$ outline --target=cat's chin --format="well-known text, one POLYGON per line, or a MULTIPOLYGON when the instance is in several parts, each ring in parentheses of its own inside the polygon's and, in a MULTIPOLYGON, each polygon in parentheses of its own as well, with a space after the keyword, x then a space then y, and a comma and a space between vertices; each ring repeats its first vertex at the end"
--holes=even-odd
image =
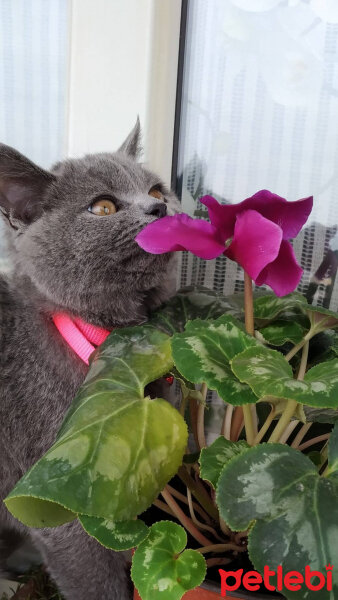
POLYGON ((39 281, 32 281, 31 277, 20 275, 19 280, 20 290, 25 298, 29 298, 36 307, 49 315, 58 312, 64 312, 75 317, 79 317, 89 323, 110 329, 117 327, 124 327, 139 324, 147 320, 151 311, 157 308, 175 292, 176 268, 176 255, 171 254, 161 255, 146 255, 141 257, 139 262, 134 261, 129 264, 132 270, 128 272, 128 265, 124 264, 124 270, 120 271, 111 267, 114 277, 114 281, 98 280, 91 286, 79 285, 67 286, 50 286, 49 281, 43 284, 39 281))

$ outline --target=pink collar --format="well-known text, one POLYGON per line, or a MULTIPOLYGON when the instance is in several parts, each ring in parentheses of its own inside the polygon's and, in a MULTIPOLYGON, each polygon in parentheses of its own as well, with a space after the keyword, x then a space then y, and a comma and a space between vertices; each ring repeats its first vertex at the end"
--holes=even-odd
POLYGON ((55 313, 52 318, 54 323, 61 335, 67 343, 82 360, 87 364, 89 364, 89 358, 95 348, 104 342, 110 332, 106 329, 89 324, 83 321, 79 318, 73 318, 63 313, 55 313))

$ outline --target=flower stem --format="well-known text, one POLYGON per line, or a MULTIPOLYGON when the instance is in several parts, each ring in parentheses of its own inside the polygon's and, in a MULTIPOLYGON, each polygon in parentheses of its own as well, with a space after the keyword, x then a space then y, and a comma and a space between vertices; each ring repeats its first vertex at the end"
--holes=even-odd
POLYGON ((246 548, 242 546, 237 546, 236 544, 229 542, 231 543, 221 544, 213 544, 199 548, 195 549, 202 554, 205 554, 211 552, 225 552, 231 550, 238 552, 243 552, 247 549, 246 548))
MULTIPOLYGON (((291 418, 294 414, 298 406, 298 402, 290 399, 288 401, 279 421, 268 441, 270 443, 274 442, 278 442, 284 431, 288 426, 291 418)), ((306 370, 308 356, 309 346, 309 341, 306 341, 303 348, 301 361, 297 379, 301 381, 304 377, 306 370)))
POLYGON ((223 534, 228 536, 232 533, 231 532, 225 521, 220 516, 220 521, 219 519, 221 531, 223 532, 223 534))
POLYGON ((245 326, 247 333, 253 336, 254 334, 254 320, 253 297, 252 280, 246 272, 244 272, 244 299, 245 321, 245 326))
POLYGON ((253 419, 250 405, 248 404, 242 406, 243 410, 244 420, 246 435, 247 442, 250 446, 254 445, 255 433, 253 419))
POLYGON ((285 360, 289 362, 298 352, 301 348, 302 349, 306 342, 307 341, 303 338, 300 342, 293 347, 285 356, 285 360))
MULTIPOLYGON (((248 334, 254 336, 254 320, 253 297, 252 280, 248 274, 244 270, 244 299, 245 321, 245 327, 248 334)), ((246 437, 248 444, 252 446, 254 444, 255 432, 254 421, 250 405, 243 405, 244 424, 245 424, 246 437)))
POLYGON ((301 381, 303 380, 305 375, 308 357, 309 349, 309 341, 306 341, 306 342, 303 348, 300 366, 297 378, 297 380, 301 381))
MULTIPOLYGON (((179 500, 189 506, 189 502, 187 496, 186 496, 168 484, 167 483, 166 488, 171 494, 173 496, 179 500)), ((210 518, 208 514, 196 503, 194 501, 193 506, 194 508, 200 515, 203 518, 208 522, 210 522, 210 518)), ((186 489, 190 492, 189 488, 186 489)))
POLYGON ((267 432, 275 416, 275 411, 274 407, 272 407, 269 415, 256 436, 255 435, 254 441, 254 445, 260 443, 264 436, 267 432))
POLYGON ((309 440, 299 445, 298 448, 299 451, 302 451, 322 441, 325 441, 329 439, 330 438, 330 434, 323 434, 309 440))
POLYGON ((234 406, 230 404, 226 406, 226 407, 221 430, 221 435, 223 435, 226 439, 230 440, 231 438, 231 430, 232 418, 234 410, 234 406))
POLYGON ((230 440, 233 441, 237 441, 240 434, 244 426, 244 422, 243 413, 242 407, 238 406, 237 406, 234 411, 231 425, 230 436, 230 440))
POLYGON ((292 416, 293 416, 296 410, 298 403, 294 400, 288 400, 288 401, 279 421, 271 435, 268 441, 269 443, 278 442, 283 432, 288 425, 292 416))
POLYGON ((204 530, 208 531, 222 543, 223 543, 223 539, 219 536, 215 529, 209 525, 203 523, 197 519, 194 509, 194 505, 196 506, 194 502, 192 500, 192 496, 191 492, 188 487, 187 490, 187 497, 189 508, 190 515, 193 522, 198 528, 204 530))
POLYGON ((167 489, 163 489, 161 494, 170 508, 173 512, 175 516, 193 537, 198 541, 204 545, 210 545, 211 543, 196 527, 193 523, 191 519, 186 515, 176 502, 167 489))
POLYGON ((197 434, 198 444, 200 449, 205 448, 207 444, 206 443, 204 427, 204 419, 205 405, 207 393, 208 389, 206 384, 203 383, 201 388, 202 400, 199 404, 197 410, 197 434))
POLYGON ((210 497, 205 489, 202 484, 198 485, 198 484, 191 476, 184 467, 180 467, 178 471, 178 475, 179 477, 191 491, 192 493, 199 502, 205 511, 211 516, 214 521, 219 522, 219 515, 217 507, 213 503, 210 497))
POLYGON ((308 332, 301 341, 292 348, 285 356, 285 360, 288 362, 297 354, 299 350, 303 348, 305 344, 309 342, 318 332, 313 326, 308 332))
POLYGON ((215 557, 217 558, 211 558, 206 560, 207 569, 208 568, 209 568, 217 566, 221 566, 229 564, 232 562, 232 559, 228 558, 215 557))
POLYGON ((299 424, 299 420, 293 419, 295 420, 291 421, 284 431, 279 440, 279 443, 284 444, 287 442, 287 441, 299 424))
POLYGON ((158 499, 155 499, 152 504, 164 512, 172 516, 175 516, 173 512, 166 503, 158 499))
POLYGON ((301 443, 303 439, 313 424, 314 423, 310 422, 303 425, 296 436, 291 445, 292 448, 298 448, 298 447, 301 443))
POLYGON ((330 473, 330 468, 328 464, 322 474, 322 477, 327 477, 330 473))
POLYGON ((187 404, 189 397, 188 395, 185 396, 184 397, 182 393, 182 398, 181 403, 179 409, 180 414, 184 417, 186 409, 187 404))
POLYGON ((199 446, 197 431, 197 402, 195 398, 189 397, 189 411, 190 417, 191 427, 196 445, 198 448, 199 446))

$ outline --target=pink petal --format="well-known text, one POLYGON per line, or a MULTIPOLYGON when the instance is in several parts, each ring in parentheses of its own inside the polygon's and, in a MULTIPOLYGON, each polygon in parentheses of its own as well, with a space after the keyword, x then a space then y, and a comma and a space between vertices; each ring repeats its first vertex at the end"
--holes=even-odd
POLYGON ((265 217, 276 223, 283 231, 283 239, 287 240, 296 237, 308 218, 313 208, 313 197, 308 197, 297 201, 289 202, 283 198, 266 190, 262 190, 244 202, 251 204, 250 208, 257 210, 265 217))
POLYGON ((294 291, 298 285, 302 275, 303 269, 299 265, 296 259, 293 248, 288 241, 283 240, 280 247, 280 251, 276 259, 264 268, 256 279, 255 283, 258 285, 268 284, 278 296, 284 296, 294 291))
POLYGON ((188 250, 200 258, 211 259, 218 257, 224 252, 224 244, 220 241, 218 233, 215 227, 205 220, 197 219, 193 219, 185 214, 179 214, 172 216, 167 216, 152 222, 148 225, 136 236, 135 240, 141 248, 150 253, 155 254, 160 254, 168 252, 188 250))
POLYGON ((207 206, 211 223, 221 231, 225 240, 229 238, 233 229, 237 215, 243 211, 248 209, 255 210, 261 214, 266 218, 277 224, 283 230, 283 239, 289 239, 295 237, 307 220, 311 212, 314 198, 310 197, 293 202, 289 202, 285 199, 267 190, 261 190, 249 198, 237 204, 227 205, 222 205, 218 203, 216 199, 210 196, 204 196, 200 201, 207 206))
POLYGON ((232 237, 236 219, 238 204, 230 205, 222 205, 213 197, 208 195, 201 198, 200 202, 208 208, 209 217, 212 224, 220 233, 224 241, 225 241, 232 237))
POLYGON ((246 210, 238 215, 236 221, 233 240, 230 245, 224 253, 229 258, 239 263, 252 279, 256 279, 262 270, 278 256, 282 239, 282 231, 278 226, 262 216, 259 212, 252 210, 246 210))

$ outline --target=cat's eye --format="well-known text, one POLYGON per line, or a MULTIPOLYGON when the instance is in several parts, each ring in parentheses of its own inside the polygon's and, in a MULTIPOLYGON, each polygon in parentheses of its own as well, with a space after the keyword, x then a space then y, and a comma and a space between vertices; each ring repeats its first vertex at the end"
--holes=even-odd
POLYGON ((149 195, 159 200, 164 200, 164 198, 163 194, 159 188, 158 186, 155 186, 149 190, 148 195, 149 195))
POLYGON ((113 214, 115 214, 117 211, 116 207, 113 201, 107 198, 103 198, 96 200, 88 209, 89 211, 95 215, 100 216, 107 216, 113 214))

